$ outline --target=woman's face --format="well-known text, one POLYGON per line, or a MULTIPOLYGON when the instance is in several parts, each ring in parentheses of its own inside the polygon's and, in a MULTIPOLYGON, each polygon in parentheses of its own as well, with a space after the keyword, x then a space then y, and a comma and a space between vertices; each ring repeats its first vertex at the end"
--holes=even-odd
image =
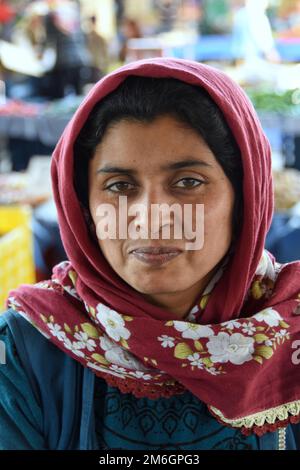
POLYGON ((173 116, 165 115, 157 118, 151 123, 123 120, 108 128, 90 163, 89 172, 89 204, 92 217, 96 227, 101 219, 97 213, 97 208, 103 204, 110 204, 119 213, 120 205, 119 196, 126 196, 128 213, 133 204, 142 204, 146 210, 144 214, 132 212, 127 221, 127 225, 136 224, 137 229, 146 230, 151 226, 151 204, 179 204, 183 212, 185 203, 193 207, 192 228, 196 227, 196 204, 204 204, 204 242, 202 248, 195 250, 187 249, 184 233, 182 239, 175 239, 174 234, 168 239, 162 239, 162 223, 159 227, 159 239, 151 239, 151 235, 146 239, 99 239, 99 245, 107 261, 118 275, 131 286, 151 301, 159 305, 172 296, 197 296, 205 286, 213 274, 216 267, 229 249, 232 238, 232 223, 234 200, 234 189, 210 149, 196 131, 178 121, 173 116), (163 255, 141 253, 143 248, 163 247, 170 253, 163 255))

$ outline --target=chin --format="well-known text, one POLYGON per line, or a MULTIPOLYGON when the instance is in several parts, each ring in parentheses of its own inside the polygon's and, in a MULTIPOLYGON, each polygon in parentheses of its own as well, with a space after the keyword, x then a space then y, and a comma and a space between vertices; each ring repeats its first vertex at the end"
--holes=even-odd
POLYGON ((177 293, 182 290, 180 285, 169 280, 160 279, 160 275, 156 277, 158 278, 154 279, 149 278, 148 280, 139 278, 140 279, 128 280, 127 279, 127 283, 131 285, 134 289, 143 294, 154 295, 164 294, 169 293, 177 293))

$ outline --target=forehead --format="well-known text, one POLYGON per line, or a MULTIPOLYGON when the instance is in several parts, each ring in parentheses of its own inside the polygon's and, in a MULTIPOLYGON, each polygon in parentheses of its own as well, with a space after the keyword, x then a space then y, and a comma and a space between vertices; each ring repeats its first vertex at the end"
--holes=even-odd
POLYGON ((95 158, 96 162, 133 161, 138 164, 143 162, 149 164, 157 161, 178 159, 178 157, 184 155, 201 159, 204 157, 209 159, 214 157, 209 147, 199 133, 187 124, 182 122, 171 116, 167 115, 161 116, 150 122, 144 122, 129 120, 122 120, 112 125, 106 132, 101 142, 98 146, 95 153, 95 158))

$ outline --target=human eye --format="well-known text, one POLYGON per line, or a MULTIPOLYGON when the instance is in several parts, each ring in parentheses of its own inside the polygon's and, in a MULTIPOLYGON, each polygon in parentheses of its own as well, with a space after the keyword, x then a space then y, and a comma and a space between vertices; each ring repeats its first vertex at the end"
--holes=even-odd
POLYGON ((187 189, 193 189, 200 186, 206 183, 202 180, 201 180, 194 178, 189 177, 188 179, 187 177, 179 180, 175 183, 175 186, 180 188, 187 189))
POLYGON ((111 184, 106 187, 105 190, 115 193, 125 193, 133 189, 134 189, 135 185, 131 183, 124 181, 118 181, 116 182, 111 184))

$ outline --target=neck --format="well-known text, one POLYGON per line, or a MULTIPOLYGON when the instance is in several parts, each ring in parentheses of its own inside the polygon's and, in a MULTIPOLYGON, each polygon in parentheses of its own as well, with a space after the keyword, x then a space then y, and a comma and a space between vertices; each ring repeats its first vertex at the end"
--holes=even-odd
POLYGON ((149 294, 145 296, 147 301, 155 305, 165 309, 172 313, 175 319, 179 320, 184 319, 191 309, 195 304, 198 298, 200 297, 206 286, 214 274, 215 270, 211 272, 200 281, 195 284, 188 289, 182 292, 168 292, 156 294, 149 294))

